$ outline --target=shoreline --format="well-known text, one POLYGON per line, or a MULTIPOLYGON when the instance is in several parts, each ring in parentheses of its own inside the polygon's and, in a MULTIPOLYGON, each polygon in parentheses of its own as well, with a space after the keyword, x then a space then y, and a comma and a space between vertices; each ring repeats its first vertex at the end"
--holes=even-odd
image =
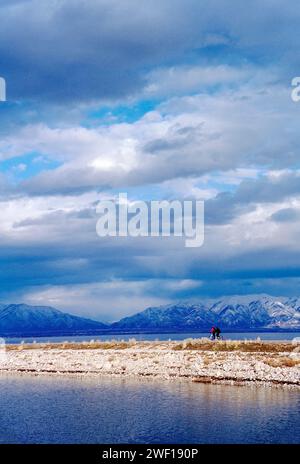
POLYGON ((206 339, 190 339, 182 342, 138 342, 134 341, 122 342, 96 342, 53 344, 9 345, 0 364, 0 373, 40 375, 54 375, 132 378, 149 378, 161 380, 184 380, 195 382, 215 384, 281 386, 300 388, 300 344, 250 341, 246 342, 238 341, 225 341, 211 342, 206 339))
POLYGON ((17 369, 13 370, 0 369, 0 378, 5 376, 34 377, 64 377, 80 379, 80 378, 84 379, 88 378, 93 379, 112 379, 127 380, 148 381, 175 382, 187 382, 216 385, 247 387, 282 388, 292 390, 300 390, 300 383, 291 383, 284 381, 268 380, 229 378, 215 378, 212 376, 191 377, 181 376, 168 376, 170 377, 147 374, 133 374, 113 373, 106 373, 79 371, 61 371, 17 369))

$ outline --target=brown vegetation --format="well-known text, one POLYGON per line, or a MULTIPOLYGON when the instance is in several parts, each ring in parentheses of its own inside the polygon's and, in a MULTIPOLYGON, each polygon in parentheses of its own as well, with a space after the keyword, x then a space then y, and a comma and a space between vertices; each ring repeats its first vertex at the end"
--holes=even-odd
POLYGON ((253 352, 272 352, 276 353, 285 352, 289 352, 293 351, 295 347, 291 343, 271 342, 264 342, 255 340, 251 341, 208 341, 205 339, 188 339, 175 345, 173 348, 175 350, 188 350, 211 351, 230 351, 253 352))
POLYGON ((264 359, 263 362, 268 365, 272 367, 294 367, 300 364, 300 360, 287 357, 280 356, 280 357, 264 359))
MULTIPOLYGON (((292 343, 284 342, 263 342, 259 340, 231 341, 210 341, 206 338, 200 339, 191 339, 193 338, 177 342, 141 341, 137 342, 134 338, 127 341, 121 340, 115 340, 105 341, 95 340, 83 342, 43 343, 38 343, 7 345, 6 347, 8 351, 17 350, 34 350, 38 349, 49 350, 90 350, 94 349, 107 350, 122 350, 135 347, 139 349, 147 348, 148 349, 157 348, 162 349, 183 350, 218 352, 230 352, 234 351, 245 352, 251 352, 259 354, 268 353, 278 353, 291 352, 298 349, 292 343)), ((141 352, 138 356, 142 356, 141 352)))
POLYGON ((104 350, 113 349, 119 350, 129 348, 134 346, 135 342, 129 341, 128 342, 122 341, 116 341, 112 340, 106 342, 96 341, 77 343, 68 342, 60 343, 36 343, 13 345, 7 345, 6 349, 10 351, 17 350, 32 350, 39 349, 50 350, 54 349, 63 350, 81 350, 100 349, 104 350))

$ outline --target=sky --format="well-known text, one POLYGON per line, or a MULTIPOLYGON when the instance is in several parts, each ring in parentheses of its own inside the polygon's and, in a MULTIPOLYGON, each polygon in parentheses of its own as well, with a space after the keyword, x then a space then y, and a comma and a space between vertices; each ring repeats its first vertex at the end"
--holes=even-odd
POLYGON ((249 2, 217 0, 43 0, 0 0, 0 76, 6 80, 7 101, 0 104, 0 302, 53 306, 71 313, 109 322, 154 305, 228 295, 261 294, 299 296, 300 272, 300 104, 291 100, 291 80, 300 74, 300 12, 297 0, 253 0, 249 2), (201 248, 186 248, 181 238, 145 237, 101 238, 96 234, 97 206, 100 200, 118 197, 119 192, 127 192, 129 200, 205 200, 205 241, 201 248))

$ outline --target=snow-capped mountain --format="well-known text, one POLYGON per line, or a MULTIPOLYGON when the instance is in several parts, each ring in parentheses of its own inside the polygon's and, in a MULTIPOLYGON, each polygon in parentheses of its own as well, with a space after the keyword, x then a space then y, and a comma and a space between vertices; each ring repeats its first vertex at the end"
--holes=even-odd
POLYGON ((200 303, 180 303, 157 307, 152 307, 132 316, 122 319, 111 326, 113 329, 130 330, 169 330, 173 329, 182 330, 206 330, 213 324, 217 324, 226 329, 241 329, 245 330, 250 329, 292 329, 296 330, 300 329, 300 299, 294 298, 278 298, 267 296, 257 296, 241 296, 227 297, 216 300, 204 300, 200 303))
POLYGON ((292 330, 300 330, 300 298, 276 298, 265 295, 240 296, 227 297, 214 300, 207 299, 197 303, 181 303, 149 308, 132 316, 124 318, 110 325, 65 313, 54 308, 45 306, 30 306, 23 304, 0 305, 0 336, 15 335, 44 335, 87 333, 96 333, 101 330, 110 331, 167 331, 175 330, 184 331, 206 331, 215 323, 223 329, 250 330, 266 329, 277 330, 281 329, 292 330))
POLYGON ((80 331, 90 331, 102 329, 108 326, 99 322, 65 313, 51 307, 43 306, 30 306, 23 304, 11 304, 9 305, 0 305, 0 335, 15 334, 38 334, 73 333, 80 331))

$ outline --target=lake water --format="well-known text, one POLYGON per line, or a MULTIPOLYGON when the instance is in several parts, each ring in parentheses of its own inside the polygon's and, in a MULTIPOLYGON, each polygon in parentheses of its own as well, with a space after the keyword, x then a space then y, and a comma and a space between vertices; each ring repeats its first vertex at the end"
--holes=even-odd
MULTIPOLYGON (((37 342, 65 342, 63 341, 76 342, 94 340, 100 340, 104 341, 113 339, 118 340, 127 340, 133 338, 137 340, 183 340, 187 338, 196 338, 207 337, 210 335, 206 332, 200 332, 196 333, 142 333, 120 334, 90 335, 47 337, 27 337, 29 338, 4 337, 7 344, 8 343, 20 343, 24 340, 26 343, 37 342)), ((245 339, 250 340, 255 339, 258 337, 262 340, 291 340, 297 337, 300 337, 300 332, 222 332, 222 335, 225 340, 243 340, 245 339)))
POLYGON ((20 376, 0 374, 0 443, 181 443, 300 443, 299 422, 300 400, 298 391, 281 388, 211 385, 188 382, 99 378, 77 378, 20 376))

